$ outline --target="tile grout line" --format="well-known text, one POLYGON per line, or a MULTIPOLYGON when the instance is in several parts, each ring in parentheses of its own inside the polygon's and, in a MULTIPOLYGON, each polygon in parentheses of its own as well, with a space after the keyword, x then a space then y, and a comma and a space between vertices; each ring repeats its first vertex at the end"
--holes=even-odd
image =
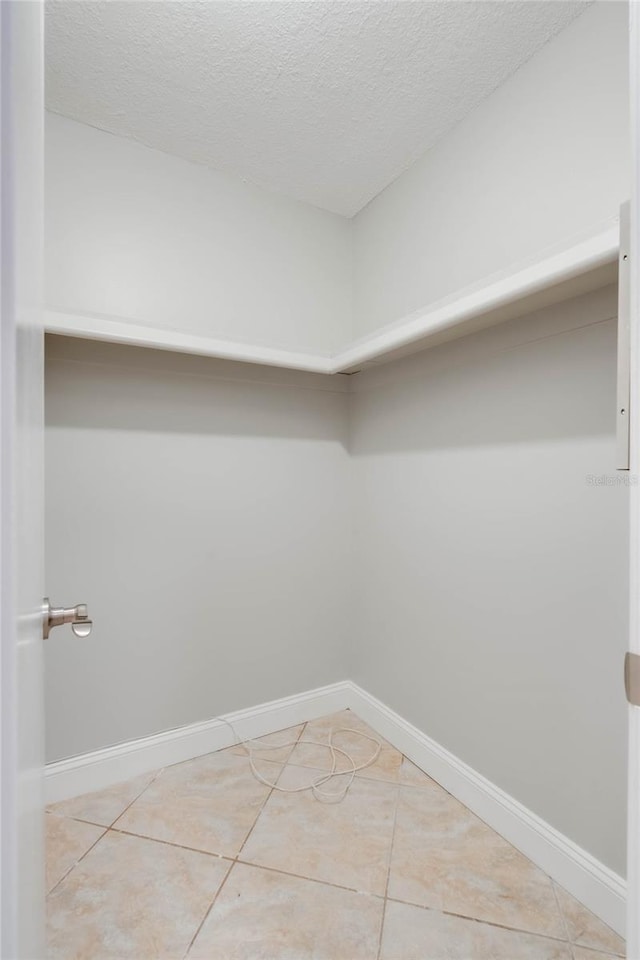
POLYGON ((101 826, 102 825, 94 825, 99 827, 103 831, 100 835, 71 866, 46 894, 47 899, 70 874, 75 868, 87 855, 104 837, 108 833, 109 829, 101 826))
MULTIPOLYGON (((230 866, 221 884, 213 898, 201 922, 195 932, 185 952, 183 960, 187 960, 189 954, 198 936, 211 913, 219 896, 234 868, 239 863, 238 858, 261 815, 267 802, 274 791, 274 786, 269 791, 249 831, 245 837, 230 866)), ((276 785, 286 766, 287 760, 281 766, 281 768, 275 781, 276 785)), ((300 740, 299 739, 307 723, 304 723, 296 740, 300 740)), ((295 746, 291 748, 293 750, 295 746)))
MULTIPOLYGON (((539 932, 524 928, 510 926, 493 921, 483 919, 466 914, 456 913, 449 910, 443 910, 412 901, 404 901, 394 897, 387 897, 390 902, 417 908, 426 912, 436 913, 442 915, 477 923, 483 925, 520 934, 536 937, 556 943, 571 945, 570 941, 563 938, 539 932)), ((618 960, 624 960, 624 958, 618 958, 618 960)))
POLYGON ((582 944, 575 943, 577 944, 569 944, 573 947, 576 946, 585 953, 589 954, 593 954, 594 960, 625 960, 626 954, 624 955, 607 953, 596 947, 588 947, 582 944))
POLYGON ((99 827, 105 830, 111 829, 109 825, 101 824, 93 820, 86 819, 76 816, 72 817, 65 814, 60 814, 47 810, 45 812, 45 816, 50 816, 65 820, 69 820, 73 822, 78 823, 99 827))
POLYGON ((246 845, 256 826, 264 810, 288 764, 288 759, 295 748, 307 725, 305 721, 296 739, 296 743, 291 749, 285 761, 281 764, 281 768, 275 781, 264 800, 256 817, 252 825, 239 848, 234 858, 237 861, 246 845))
MULTIPOLYGON (((387 900, 417 908, 426 912, 448 916, 485 926, 549 940, 555 943, 567 943, 573 956, 573 945, 570 940, 551 936, 533 931, 494 922, 446 910, 441 910, 393 897, 388 897, 389 869, 384 897, 379 894, 370 893, 311 877, 307 877, 276 868, 253 863, 238 857, 232 858, 191 847, 187 847, 168 841, 129 832, 112 827, 103 827, 103 832, 49 891, 48 896, 64 881, 75 868, 108 833, 115 833, 192 852, 228 862, 229 867, 221 884, 190 942, 184 957, 187 960, 189 952, 212 910, 236 863, 258 870, 265 870, 311 883, 315 883, 348 893, 364 894, 378 900, 384 899, 383 915, 380 931, 378 953, 379 959, 387 900)), ((604 954, 594 948, 584 947, 596 956, 605 956, 614 960, 621 960, 620 956, 613 954, 604 954)), ((394 834, 397 817, 397 805, 394 821, 394 834)), ((398 789, 398 803, 401 794, 398 789)), ((91 826, 102 826, 100 823, 91 826)))
POLYGON ((205 912, 202 920, 195 931, 194 935, 191 939, 183 956, 183 960, 187 960, 186 959, 211 912, 235 865, 236 861, 232 861, 219 887, 214 895, 212 900, 205 912))
MULTIPOLYGON (((621 939, 625 946, 625 953, 621 954, 605 951, 598 947, 587 946, 576 941, 571 936, 567 919, 560 903, 559 890, 568 893, 562 886, 550 877, 555 897, 563 924, 565 928, 568 943, 570 944, 572 955, 574 955, 574 947, 584 950, 588 950, 607 957, 611 956, 623 960, 626 956, 626 943, 625 938, 621 936, 607 924, 597 918, 601 924, 621 939)), ((583 907, 587 912, 592 913, 587 907, 583 907)))
MULTIPOLYGON (((297 744, 291 748, 287 759, 283 765, 279 776, 264 803, 258 816, 236 856, 236 862, 259 869, 263 869, 299 879, 317 883, 347 892, 362 894, 380 899, 380 895, 360 890, 317 878, 309 877, 246 860, 240 859, 240 855, 257 824, 259 819, 275 789, 276 785, 288 766, 300 769, 307 769, 322 773, 326 771, 316 767, 308 767, 291 762, 290 758, 295 750, 297 744)), ((397 781, 383 780, 377 780, 363 777, 358 779, 368 783, 379 783, 396 788, 396 804, 394 810, 394 827, 399 795, 399 785, 397 781)), ((297 739, 299 745, 310 721, 306 721, 302 726, 297 739)))
MULTIPOLYGON (((328 881, 289 872, 284 870, 239 859, 239 855, 234 858, 178 844, 168 841, 133 833, 112 827, 103 828, 103 833, 68 870, 49 892, 48 896, 68 877, 71 872, 108 833, 116 833, 120 835, 133 837, 152 843, 158 843, 227 862, 229 866, 224 879, 216 893, 184 956, 185 960, 195 940, 236 863, 245 866, 259 870, 264 870, 349 893, 368 896, 378 900, 384 900, 383 919, 387 900, 425 911, 481 924, 481 925, 549 940, 558 943, 566 943, 572 948, 571 941, 522 928, 510 926, 464 914, 439 909, 414 902, 401 900, 393 897, 388 897, 388 878, 387 891, 384 896, 333 883, 328 881)), ((585 947, 596 955, 601 955, 601 951, 585 947)), ((383 929, 381 925, 379 948, 383 929)))
POLYGON ((560 903, 556 885, 552 878, 549 878, 553 889, 554 897, 564 930, 565 930, 566 939, 569 945, 569 949, 573 960, 575 960, 575 953, 573 948, 574 946, 569 933, 568 924, 560 903))
POLYGON ((153 843, 157 843, 179 849, 191 852, 215 859, 224 860, 232 863, 235 861, 235 857, 181 844, 168 840, 134 832, 120 828, 114 827, 107 828, 108 832, 116 833, 123 836, 132 837, 153 843))
MULTIPOLYGON (((237 857, 218 853, 174 842, 125 829, 116 826, 117 822, 122 818, 127 811, 151 786, 160 775, 172 766, 176 766, 180 764, 173 764, 158 770, 150 781, 142 790, 124 809, 106 829, 125 835, 161 843, 181 849, 189 850, 196 853, 201 853, 207 856, 211 856, 215 858, 228 860, 233 863, 237 857)), ((273 789, 273 787, 263 802, 254 822, 251 827, 243 844, 251 833, 273 789)), ((266 758, 260 758, 266 762, 271 763, 281 768, 277 778, 278 780, 286 764, 281 761, 269 760, 266 758)), ((224 748, 219 751, 213 751, 205 756, 214 755, 234 748, 224 748)), ((244 759, 240 755, 231 754, 239 759, 244 759)), ((86 822, 90 823, 90 821, 78 821, 81 822, 86 822)), ((192 761, 180 761, 187 763, 192 761)))
MULTIPOLYGON (((368 776, 362 771, 358 771, 355 775, 355 779, 359 781, 363 780, 374 783, 387 784, 391 786, 397 786, 420 790, 425 789, 425 785, 410 783, 406 783, 399 779, 393 779, 386 777, 380 777, 368 776)), ((314 770, 323 773, 328 772, 328 769, 315 766, 309 764, 297 763, 294 761, 286 761, 290 765, 302 769, 314 770)), ((341 775, 350 775, 350 769, 341 771, 336 769, 336 774, 341 775)), ((445 789, 435 781, 431 781, 438 787, 443 790, 445 789)), ((427 774, 423 774, 427 779, 432 780, 427 774)), ((365 770, 369 768, 362 768, 365 770)))
POLYGON ((344 892, 357 894, 361 896, 368 896, 378 900, 384 899, 382 895, 356 889, 355 887, 349 887, 329 881, 294 873, 283 869, 253 862, 247 860, 237 859, 236 861, 239 865, 246 866, 259 870, 264 870, 307 882, 330 887, 344 892))
MULTIPOLYGON (((242 859, 239 854, 234 857, 176 843, 172 841, 135 833, 115 827, 104 828, 105 833, 110 832, 125 836, 137 838, 147 842, 160 844, 202 855, 213 859, 226 861, 231 864, 236 863, 240 865, 275 873, 312 883, 328 886, 342 891, 361 895, 370 896, 376 899, 384 899, 383 895, 377 894, 325 880, 294 873, 278 867, 274 867, 264 864, 259 864, 249 860, 242 859)), ((407 904, 416 906, 416 904, 407 904)))
POLYGON ((388 856, 387 871, 382 912, 378 940, 377 960, 380 960, 383 934, 388 898, 389 883, 395 837, 401 793, 399 784, 396 788, 396 800, 394 810, 394 815, 388 856))
MULTIPOLYGON (((127 811, 146 791, 166 768, 159 768, 154 774, 149 782, 142 789, 118 814, 109 824, 102 823, 77 816, 72 816, 65 814, 58 813, 49 809, 45 809, 45 815, 57 817, 75 822, 94 826, 102 828, 105 833, 114 829, 115 824, 127 811)), ((122 833, 127 833, 129 832, 115 828, 115 832, 122 833)), ((135 833, 129 835, 138 836, 135 833)))
MULTIPOLYGON (((239 855, 232 857, 182 845, 169 841, 138 834, 112 827, 104 829, 104 833, 95 842, 92 847, 96 845, 108 832, 112 832, 184 850, 230 863, 229 873, 234 863, 259 870, 264 870, 349 893, 368 896, 378 900, 386 900, 429 912, 477 923, 483 925, 516 933, 538 937, 558 943, 566 943, 572 945, 569 939, 553 936, 524 928, 511 926, 465 914, 447 910, 443 910, 415 902, 388 896, 388 883, 387 894, 383 895, 360 890, 325 880, 294 873, 278 868, 241 859, 239 855)), ((603 953, 595 948, 583 947, 597 953, 603 953)), ((88 849, 80 860, 90 851, 88 849)), ((621 956, 618 960, 625 960, 621 956)))
MULTIPOLYGON (((64 819, 97 827, 103 831, 100 835, 71 866, 46 894, 48 898, 58 887, 71 873, 75 868, 88 854, 108 833, 113 832, 123 835, 134 836, 143 839, 154 841, 154 838, 132 833, 116 828, 115 825, 133 804, 137 802, 142 796, 161 775, 167 768, 163 767, 156 770, 149 781, 111 822, 107 825, 96 823, 76 817, 70 817, 63 814, 58 814, 45 809, 45 815, 62 817, 64 819)), ((219 859, 230 859, 217 854, 213 854, 177 844, 167 844, 169 845, 199 853, 212 856, 219 859)), ((262 811, 262 807, 258 816, 262 811)))
MULTIPOLYGON (((453 917, 491 927, 530 936, 557 943, 566 943, 573 959, 575 959, 574 947, 580 946, 571 940, 566 918, 560 904, 557 885, 551 880, 554 898, 565 936, 560 937, 499 923, 469 915, 435 908, 389 896, 390 876, 402 788, 424 790, 424 785, 417 783, 406 783, 399 778, 395 780, 357 775, 358 781, 366 783, 378 783, 387 787, 395 787, 396 799, 387 866, 387 874, 384 895, 375 894, 323 880, 244 860, 241 856, 283 774, 287 767, 317 770, 323 772, 321 768, 309 766, 291 761, 291 757, 309 725, 308 721, 302 724, 296 740, 284 761, 259 758, 280 767, 279 773, 261 805, 251 826, 235 856, 228 856, 121 829, 115 826, 120 819, 169 767, 157 769, 149 781, 108 826, 78 817, 70 817, 47 810, 47 814, 96 827, 102 831, 100 835, 71 866, 46 895, 51 895, 75 868, 108 833, 112 832, 174 847, 225 861, 228 865, 225 875, 191 940, 182 958, 186 959, 212 910, 236 863, 258 870, 263 870, 347 892, 367 895, 383 902, 378 941, 377 960, 380 960, 384 927, 388 902, 403 904, 436 914, 453 917)), ((596 948, 583 947, 596 957, 601 955, 596 948)), ((221 753, 231 748, 223 748, 219 751, 210 751, 210 755, 221 753)), ((434 785, 448 794, 445 788, 433 780, 434 785)), ((176 766, 189 761, 180 761, 168 766, 176 766)), ((278 733, 286 733, 287 727, 278 733)))
POLYGON ((158 778, 163 773, 166 768, 164 767, 157 770, 151 778, 149 782, 143 788, 134 798, 118 815, 109 825, 110 830, 114 825, 127 811, 133 804, 139 800, 142 796, 158 778))
MULTIPOLYGON (((52 809, 57 804, 51 804, 45 808, 45 815, 53 816, 77 822, 101 827, 105 830, 109 830, 146 791, 167 768, 163 767, 156 770, 149 781, 119 813, 110 823, 106 824, 80 816, 75 816, 64 813, 59 813, 52 809)), ((123 781, 124 784, 129 781, 123 781)), ((78 799, 74 797, 69 799, 78 799)), ((66 801, 59 801, 63 803, 66 801)), ((94 791, 99 793, 100 791, 94 791)))
MULTIPOLYGON (((107 832, 114 832, 122 835, 129 836, 186 850, 218 859, 228 860, 231 864, 237 860, 242 849, 241 847, 236 855, 229 855, 182 844, 162 838, 156 837, 115 826, 124 814, 143 794, 152 784, 168 767, 165 767, 158 770, 150 782, 142 790, 124 809, 109 826, 78 818, 50 812, 48 815, 58 817, 62 819, 70 819, 76 822, 85 823, 102 829, 103 833, 99 839, 107 832)), ((243 842, 243 847, 253 829, 268 799, 270 793, 265 799, 247 836, 243 842)), ((286 765, 286 762, 270 760, 265 761, 281 767, 278 779, 286 765)), ((250 861, 239 861, 251 865, 250 861)), ((301 730, 299 736, 301 736, 303 731, 301 730)), ((216 753, 221 751, 214 751, 211 753, 216 753)), ((272 787, 270 792, 274 792, 272 787)), ((306 724, 303 724, 303 729, 306 724)))

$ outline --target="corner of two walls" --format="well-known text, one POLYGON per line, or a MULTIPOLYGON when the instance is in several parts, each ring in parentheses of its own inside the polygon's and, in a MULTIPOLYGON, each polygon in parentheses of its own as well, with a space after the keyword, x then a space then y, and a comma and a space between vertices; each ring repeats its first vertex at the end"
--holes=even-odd
POLYGON ((620 204, 629 197, 630 169, 628 69, 628 4, 619 0, 598 0, 532 57, 436 145, 355 217, 355 279, 354 332, 358 338, 490 275, 591 230, 617 215, 620 204))
POLYGON ((591 230, 614 217, 629 193, 628 3, 624 0, 596 0, 422 157, 350 220, 259 188, 230 176, 50 113, 46 121, 46 306, 74 313, 91 313, 221 338, 327 355, 472 283, 591 230))
MULTIPOLYGON (((358 619, 354 680, 621 875, 626 871, 626 705, 619 676, 627 638, 627 560, 628 490, 614 470, 616 294, 611 288, 351 378, 351 442, 356 536, 358 619)), ((367 206, 355 219, 355 332, 361 337, 481 278, 614 218, 629 193, 628 4, 596 2, 540 51, 428 153, 367 206)))

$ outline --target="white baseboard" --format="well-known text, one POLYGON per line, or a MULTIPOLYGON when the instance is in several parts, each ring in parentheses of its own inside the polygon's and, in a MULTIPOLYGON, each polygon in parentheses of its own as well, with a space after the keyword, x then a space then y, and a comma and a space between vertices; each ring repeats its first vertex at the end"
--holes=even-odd
MULTIPOLYGON (((621 935, 625 935, 626 885, 624 880, 520 803, 351 681, 345 681, 224 715, 224 719, 232 722, 242 737, 258 737, 350 707, 378 733, 500 834, 621 935)), ((232 732, 221 719, 213 719, 49 764, 45 772, 46 802, 51 803, 101 789, 144 773, 230 746, 234 742, 232 732)))
POLYGON ((379 734, 501 835, 622 936, 625 936, 626 904, 626 881, 505 792, 434 741, 381 702, 355 684, 350 682, 350 707, 379 734))
MULTIPOLYGON (((181 727, 143 738, 118 744, 104 749, 48 764, 45 769, 45 799, 48 804, 104 788, 144 773, 228 747, 234 743, 233 733, 223 720, 217 718, 181 727)), ((347 708, 352 686, 344 681, 224 715, 224 720, 231 722, 242 738, 259 737, 347 708)))

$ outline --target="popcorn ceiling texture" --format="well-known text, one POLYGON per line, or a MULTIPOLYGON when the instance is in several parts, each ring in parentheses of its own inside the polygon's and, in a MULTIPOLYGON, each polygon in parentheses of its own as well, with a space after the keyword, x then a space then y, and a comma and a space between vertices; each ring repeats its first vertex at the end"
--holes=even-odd
POLYGON ((493 2, 399 2, 395 0, 274 2, 145 2, 49 0, 46 7, 46 103, 50 110, 144 144, 237 175, 256 184, 349 217, 354 215, 540 48, 589 6, 583 2, 493 2))

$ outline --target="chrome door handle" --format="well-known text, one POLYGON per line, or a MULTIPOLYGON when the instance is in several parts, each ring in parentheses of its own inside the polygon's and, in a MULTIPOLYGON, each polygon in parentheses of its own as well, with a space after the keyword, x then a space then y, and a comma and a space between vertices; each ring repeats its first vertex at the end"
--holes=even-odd
POLYGON ((93 624, 88 615, 88 609, 86 604, 79 604, 75 607, 65 608, 61 607, 57 608, 51 606, 49 599, 45 598, 43 602, 43 638, 47 639, 52 628, 65 624, 70 623, 74 634, 81 638, 87 637, 91 632, 93 624))

